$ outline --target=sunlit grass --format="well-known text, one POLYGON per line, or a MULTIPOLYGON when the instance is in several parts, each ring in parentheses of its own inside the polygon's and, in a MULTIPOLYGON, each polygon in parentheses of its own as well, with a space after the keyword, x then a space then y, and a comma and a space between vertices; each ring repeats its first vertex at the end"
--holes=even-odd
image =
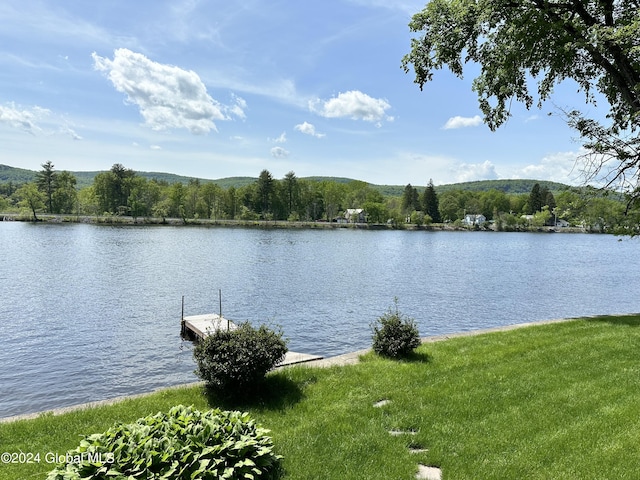
MULTIPOLYGON (((276 452, 284 456, 283 465, 286 479, 414 479, 418 463, 441 467, 444 479, 533 479, 636 478, 640 467, 640 417, 637 413, 640 394, 640 316, 627 316, 579 320, 461 338, 422 345, 410 360, 399 362, 366 355, 358 365, 323 369, 298 366, 271 374, 263 396, 239 403, 206 395, 199 387, 173 389, 109 406, 0 425, 0 450, 11 452, 63 452, 78 445, 79 435, 103 431, 116 422, 128 422, 177 404, 191 404, 203 409, 215 406, 249 411, 261 424, 272 431, 276 452), (378 409, 372 405, 384 398, 391 401, 378 409), (410 448, 425 449, 420 453, 411 453, 410 448)), ((0 479, 44 478, 51 466, 44 463, 28 465, 0 465, 0 479)))

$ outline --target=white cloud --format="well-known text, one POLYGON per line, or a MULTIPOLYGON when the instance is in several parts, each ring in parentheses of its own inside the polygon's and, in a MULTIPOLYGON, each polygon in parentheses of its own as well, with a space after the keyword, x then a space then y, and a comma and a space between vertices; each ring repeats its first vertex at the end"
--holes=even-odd
POLYGON ((482 124, 482 118, 478 115, 472 117, 466 117, 456 116, 448 119, 443 129, 453 129, 477 126, 482 124))
POLYGON ((580 166, 577 162, 579 157, 586 153, 586 149, 580 148, 578 152, 574 151, 558 152, 544 156, 538 164, 531 164, 524 167, 515 172, 514 175, 520 178, 555 181, 556 182, 574 185, 582 183, 580 166))
POLYGON ((317 138, 321 138, 325 137, 325 134, 321 133, 317 133, 314 125, 309 123, 305 121, 301 124, 295 125, 294 129, 302 133, 313 136, 317 138))
POLYGON ((41 132, 42 130, 38 123, 40 121, 51 113, 49 110, 36 106, 30 109, 26 109, 17 106, 13 103, 10 103, 5 106, 0 105, 0 123, 5 123, 12 127, 17 128, 29 133, 34 134, 41 132))
POLYGON ((194 134, 205 134, 212 130, 217 131, 214 120, 228 120, 227 111, 243 119, 246 105, 243 99, 234 96, 234 106, 225 107, 208 95, 205 85, 194 71, 188 71, 175 66, 157 63, 140 54, 124 48, 115 50, 113 60, 101 57, 94 52, 92 56, 94 61, 94 69, 105 72, 117 91, 124 93, 129 103, 137 105, 147 125, 154 130, 162 130, 174 128, 185 128, 194 134))
MULTIPOLYGON (((370 122, 378 122, 385 118, 385 113, 391 106, 386 100, 373 98, 363 92, 357 91, 348 91, 326 101, 318 99, 309 103, 310 110, 324 117, 331 118, 349 118, 355 120, 362 120, 370 122)), ((390 122, 394 117, 386 117, 390 122)))
POLYGON ((158 145, 151 145, 150 148, 152 150, 162 150, 162 147, 158 145))
POLYGON ((483 180, 493 180, 499 178, 493 163, 488 160, 479 164, 468 164, 464 163, 460 165, 456 177, 456 182, 463 182, 483 180))
POLYGON ((277 158, 286 158, 289 156, 290 152, 281 147, 277 146, 271 149, 271 153, 272 157, 277 158))

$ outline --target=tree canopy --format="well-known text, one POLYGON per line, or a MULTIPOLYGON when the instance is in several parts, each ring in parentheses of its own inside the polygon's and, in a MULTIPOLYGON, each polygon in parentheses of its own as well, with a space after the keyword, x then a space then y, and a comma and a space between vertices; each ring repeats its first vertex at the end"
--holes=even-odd
POLYGON ((430 0, 422 11, 414 15, 409 25, 412 32, 421 34, 411 40, 411 51, 401 60, 405 71, 415 70, 415 82, 422 88, 432 79, 434 72, 446 66, 458 77, 463 77, 463 64, 471 62, 479 64, 481 69, 473 84, 485 122, 493 131, 510 117, 510 103, 514 98, 530 109, 537 100, 538 107, 550 97, 556 84, 566 79, 573 79, 585 94, 587 102, 595 103, 595 92, 603 95, 610 107, 607 116, 611 124, 605 126, 593 119, 586 118, 578 111, 566 112, 568 123, 582 134, 589 152, 585 159, 585 174, 591 179, 602 173, 609 183, 633 179, 626 187, 633 191, 637 185, 640 144, 637 133, 640 128, 640 1, 626 0, 430 0), (604 167, 613 161, 617 162, 614 169, 604 167), (536 91, 532 91, 531 78, 536 80, 536 91))

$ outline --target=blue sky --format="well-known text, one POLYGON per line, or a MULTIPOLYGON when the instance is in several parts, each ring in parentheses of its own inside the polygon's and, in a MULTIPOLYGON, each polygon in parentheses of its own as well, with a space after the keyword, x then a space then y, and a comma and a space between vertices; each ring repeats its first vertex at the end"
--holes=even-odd
POLYGON ((408 52, 411 35, 407 25, 411 16, 424 6, 424 0, 327 0, 322 2, 183 0, 114 0, 99 2, 80 0, 2 0, 0 8, 0 163, 39 171, 41 163, 51 160, 57 170, 108 170, 115 162, 138 171, 160 171, 211 179, 233 176, 257 176, 265 168, 277 179, 294 170, 297 176, 344 176, 378 184, 425 185, 430 178, 436 185, 483 179, 528 178, 578 184, 580 180, 574 162, 581 146, 557 114, 557 108, 584 108, 584 101, 572 84, 557 86, 552 102, 531 111, 514 102, 510 121, 494 133, 483 124, 471 84, 477 66, 468 67, 463 81, 442 70, 422 92, 401 67, 401 58, 408 52))

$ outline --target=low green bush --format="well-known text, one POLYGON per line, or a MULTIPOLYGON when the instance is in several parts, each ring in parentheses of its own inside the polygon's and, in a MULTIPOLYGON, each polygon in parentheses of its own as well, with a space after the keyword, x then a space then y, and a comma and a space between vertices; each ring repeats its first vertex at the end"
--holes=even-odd
POLYGON ((371 328, 373 332, 373 349, 377 354, 388 357, 395 358, 406 356, 421 344, 418 328, 415 323, 414 319, 405 316, 398 311, 397 300, 395 302, 395 310, 389 309, 387 312, 372 323, 371 328))
POLYGON ((280 456, 273 454, 271 438, 266 435, 269 431, 258 426, 248 413, 215 409, 204 412, 180 405, 172 408, 169 412, 141 418, 134 423, 117 425, 104 433, 86 436, 77 448, 67 453, 60 464, 48 474, 47 480, 103 480, 156 479, 173 480, 214 479, 245 480, 272 479, 278 476, 280 456))
POLYGON ((194 355, 197 365, 196 374, 205 381, 208 387, 222 392, 237 393, 250 391, 264 380, 266 373, 283 360, 287 352, 287 343, 280 330, 275 331, 263 325, 256 329, 246 321, 233 330, 220 329, 199 342, 194 349, 194 355))

